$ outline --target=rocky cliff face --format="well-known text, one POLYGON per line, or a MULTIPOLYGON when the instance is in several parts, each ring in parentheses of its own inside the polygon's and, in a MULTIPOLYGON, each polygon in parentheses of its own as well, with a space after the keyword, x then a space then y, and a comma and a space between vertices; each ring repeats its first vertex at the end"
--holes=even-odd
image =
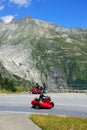
POLYGON ((41 84, 42 86, 42 81, 46 83, 50 90, 55 90, 61 88, 67 88, 67 82, 73 82, 78 79, 82 80, 86 80, 87 78, 87 57, 86 59, 87 53, 87 29, 79 29, 81 28, 73 29, 64 29, 63 27, 42 21, 41 20, 33 19, 30 17, 25 17, 24 19, 16 20, 14 19, 11 23, 7 24, 6 24, 1 21, 0 22, 0 61, 9 73, 14 74, 21 77, 26 79, 32 82, 37 82, 41 84))

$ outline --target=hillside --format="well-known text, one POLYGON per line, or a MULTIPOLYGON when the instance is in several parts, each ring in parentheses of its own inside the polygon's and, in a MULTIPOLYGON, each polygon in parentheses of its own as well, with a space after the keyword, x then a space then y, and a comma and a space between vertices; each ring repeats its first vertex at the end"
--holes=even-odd
MULTIPOLYGON (((26 17, 23 19, 18 19, 20 20, 13 19, 13 21, 8 24, 3 23, 5 22, 0 21, 0 61, 1 63, 11 75, 15 75, 20 77, 31 82, 37 82, 41 84, 41 86, 44 81, 48 87, 49 90, 54 90, 68 88, 72 86, 76 89, 87 89, 86 82, 87 84, 87 57, 86 59, 87 51, 87 29, 75 28, 68 28, 66 29, 58 25, 53 25, 55 24, 45 22, 37 19, 34 19, 30 17, 26 17)), ((2 72, 0 68, 0 72, 2 76, 2 72)))

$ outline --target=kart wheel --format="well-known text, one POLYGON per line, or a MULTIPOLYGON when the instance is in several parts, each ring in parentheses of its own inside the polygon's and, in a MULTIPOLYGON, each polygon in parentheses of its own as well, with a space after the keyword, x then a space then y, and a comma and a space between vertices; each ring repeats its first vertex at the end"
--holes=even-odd
POLYGON ((54 103, 52 102, 50 102, 51 106, 54 107, 54 103))
POLYGON ((39 103, 38 105, 37 103, 34 107, 35 109, 39 109, 40 107, 39 103))

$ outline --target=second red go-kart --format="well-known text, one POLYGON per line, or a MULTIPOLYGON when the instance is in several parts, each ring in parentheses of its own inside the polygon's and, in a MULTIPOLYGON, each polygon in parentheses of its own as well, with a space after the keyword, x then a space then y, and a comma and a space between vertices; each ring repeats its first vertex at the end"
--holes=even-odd
POLYGON ((32 107, 36 109, 45 108, 50 109, 54 107, 54 103, 52 102, 50 97, 49 96, 45 96, 41 101, 39 98, 36 98, 31 101, 32 107))
POLYGON ((29 91, 29 93, 36 94, 40 94, 44 91, 40 88, 36 90, 35 91, 35 87, 32 87, 29 91))

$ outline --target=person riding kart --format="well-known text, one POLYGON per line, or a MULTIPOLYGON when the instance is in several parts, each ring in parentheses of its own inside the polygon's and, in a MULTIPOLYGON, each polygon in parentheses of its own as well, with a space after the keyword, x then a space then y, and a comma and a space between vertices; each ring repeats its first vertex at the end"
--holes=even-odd
POLYGON ((42 92, 39 97, 39 101, 43 100, 44 97, 46 97, 42 92))
POLYGON ((37 93, 37 91, 39 88, 40 87, 38 83, 36 83, 35 88, 35 93, 37 93))
POLYGON ((44 82, 43 85, 43 92, 46 93, 46 86, 44 82))
POLYGON ((32 107, 33 108, 37 109, 44 108, 50 109, 54 107, 54 104, 49 96, 45 96, 42 92, 39 97, 40 98, 35 98, 31 101, 32 107))

